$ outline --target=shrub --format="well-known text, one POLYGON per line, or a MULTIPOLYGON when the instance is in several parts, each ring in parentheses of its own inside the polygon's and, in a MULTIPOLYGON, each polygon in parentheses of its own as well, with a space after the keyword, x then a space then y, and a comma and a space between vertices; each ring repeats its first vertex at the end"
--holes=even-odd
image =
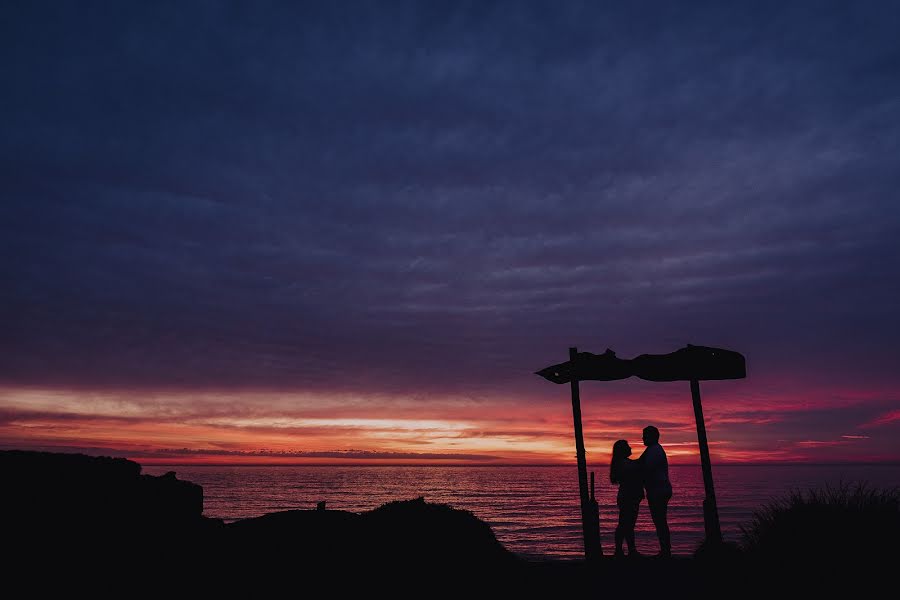
POLYGON ((830 561, 864 560, 897 556, 900 542, 900 488, 881 489, 872 487, 865 482, 852 484, 841 482, 835 487, 827 484, 824 489, 793 490, 784 498, 775 500, 755 512, 749 525, 742 526, 741 547, 750 557, 778 561, 789 560, 793 562, 806 560, 819 564, 830 561))

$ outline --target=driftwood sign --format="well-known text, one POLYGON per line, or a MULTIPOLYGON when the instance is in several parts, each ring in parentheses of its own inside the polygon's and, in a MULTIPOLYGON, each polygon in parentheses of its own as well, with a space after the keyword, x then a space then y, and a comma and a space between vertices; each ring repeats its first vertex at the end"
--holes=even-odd
POLYGON ((576 347, 569 349, 570 360, 540 370, 535 373, 556 384, 570 383, 580 490, 585 555, 588 560, 597 560, 602 554, 599 532, 599 516, 593 488, 588 492, 585 451, 582 431, 579 382, 583 380, 609 381, 625 379, 634 376, 645 380, 657 382, 690 381, 705 491, 703 506, 707 544, 722 544, 722 538, 713 483, 708 444, 700 397, 699 381, 737 379, 746 378, 745 358, 740 353, 726 349, 688 344, 687 346, 668 354, 643 354, 631 359, 621 359, 609 348, 602 354, 578 352, 576 347))
POLYGON ((535 373, 554 383, 561 384, 577 380, 594 380, 607 381, 625 379, 632 376, 655 382, 717 380, 738 379, 746 377, 745 359, 740 353, 725 349, 690 345, 668 354, 643 354, 631 359, 618 358, 614 351, 608 349, 602 354, 579 352, 569 361, 545 368, 535 373))

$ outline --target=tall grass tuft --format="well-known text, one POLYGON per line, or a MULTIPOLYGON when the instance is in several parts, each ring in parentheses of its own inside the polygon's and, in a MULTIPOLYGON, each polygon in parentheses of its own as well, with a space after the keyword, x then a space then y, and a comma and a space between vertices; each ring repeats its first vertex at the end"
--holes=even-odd
POLYGON ((784 561, 809 560, 817 563, 853 560, 881 559, 900 555, 897 550, 900 545, 900 488, 875 488, 866 483, 840 483, 836 486, 826 484, 824 489, 792 490, 786 497, 774 500, 755 512, 749 524, 741 527, 741 546, 747 556, 765 560, 784 561))

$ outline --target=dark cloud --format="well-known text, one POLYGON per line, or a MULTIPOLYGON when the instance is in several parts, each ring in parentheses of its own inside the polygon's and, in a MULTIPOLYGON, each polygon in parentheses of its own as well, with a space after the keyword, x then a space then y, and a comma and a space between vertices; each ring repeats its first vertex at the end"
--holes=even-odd
POLYGON ((536 393, 533 370, 562 359, 570 344, 600 353, 608 345, 624 356, 668 352, 688 343, 729 346, 748 355, 752 375, 898 384, 900 216, 895 197, 900 181, 900 12, 892 3, 809 2, 727 3, 442 3, 15 3, 5 6, 0 33, 4 94, 0 97, 2 204, 0 243, 1 382, 10 385, 161 388, 259 387, 393 392, 536 393))

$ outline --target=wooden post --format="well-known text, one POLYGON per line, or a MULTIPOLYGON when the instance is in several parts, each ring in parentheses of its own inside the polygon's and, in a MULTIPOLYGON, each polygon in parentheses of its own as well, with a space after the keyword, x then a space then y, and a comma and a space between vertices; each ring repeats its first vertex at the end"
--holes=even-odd
POLYGON ((701 400, 698 379, 690 381, 700 453, 705 492, 705 497, 703 504, 705 531, 707 544, 722 544, 722 537, 714 489, 706 429, 701 404, 701 400))
MULTIPOLYGON (((578 378, 572 378, 571 383, 571 393, 577 461, 584 544, 585 558, 591 562, 602 556, 599 541, 599 531, 597 526, 592 527, 592 523, 596 523, 597 509, 592 505, 588 490, 588 486, 585 451, 583 437, 581 416, 579 382, 578 378)), ((574 365, 577 359, 577 347, 569 347, 569 354, 570 362, 574 365)))
POLYGON ((600 523, 599 504, 595 496, 595 481, 593 470, 590 474, 590 494, 589 503, 588 528, 591 533, 592 539, 591 543, 594 549, 594 555, 597 559, 603 555, 600 537, 600 523))

